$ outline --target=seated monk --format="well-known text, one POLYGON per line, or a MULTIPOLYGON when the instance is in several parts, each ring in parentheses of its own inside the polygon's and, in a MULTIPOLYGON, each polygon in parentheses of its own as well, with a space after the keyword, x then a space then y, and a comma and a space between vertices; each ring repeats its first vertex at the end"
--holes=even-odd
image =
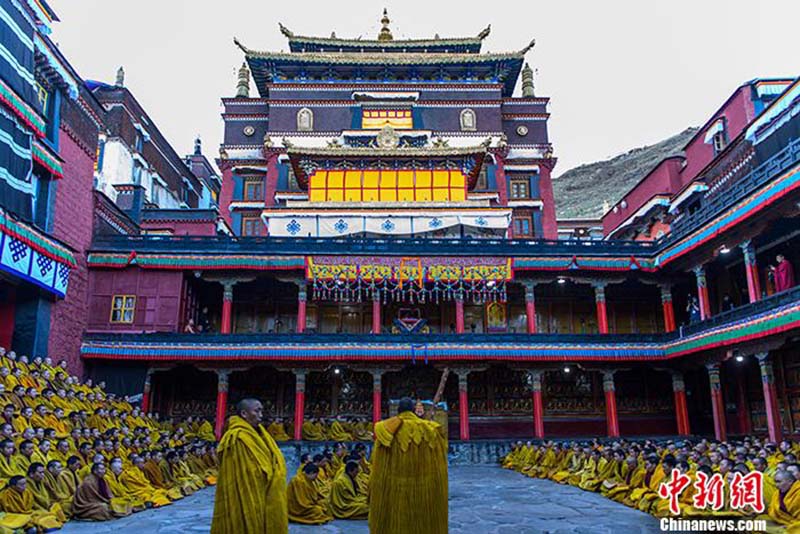
POLYGON ((793 532, 796 528, 800 527, 800 481, 796 481, 793 475, 787 471, 776 471, 774 478, 777 490, 769 504, 767 512, 770 519, 780 525, 786 526, 788 532, 793 532))
POLYGON ((319 425, 312 420, 308 420, 303 423, 302 428, 302 439, 310 441, 322 441, 326 439, 324 429, 321 423, 319 425))
POLYGON ((273 438, 277 441, 287 441, 291 438, 287 433, 281 420, 276 420, 269 424, 267 428, 267 432, 271 434, 273 438))
POLYGON ((354 424, 354 428, 353 435, 354 439, 358 441, 373 441, 374 435, 372 429, 372 423, 367 421, 359 421, 354 424))
POLYGON ((28 487, 28 480, 21 476, 13 476, 8 485, 0 494, 0 506, 7 513, 0 521, 0 525, 10 527, 11 523, 17 524, 21 523, 27 529, 35 528, 38 532, 61 528, 63 522, 58 520, 55 515, 36 508, 34 500, 34 495, 28 487))
POLYGON ((110 472, 106 472, 105 480, 113 496, 119 501, 128 503, 134 513, 145 509, 145 501, 135 495, 131 494, 125 486, 119 479, 123 471, 123 464, 121 458, 113 458, 110 463, 110 472))
POLYGON ((34 510, 35 514, 41 514, 54 517, 57 521, 62 524, 68 520, 59 502, 54 502, 50 497, 45 484, 45 468, 43 464, 34 461, 28 469, 28 489, 33 494, 34 500, 34 510))
POLYGON ((145 476, 143 470, 144 462, 143 458, 139 456, 135 456, 133 462, 133 466, 125 469, 120 476, 119 480, 129 494, 151 506, 155 507, 159 507, 171 504, 172 501, 168 498, 166 490, 153 487, 145 476))
POLYGON ((51 502, 59 504, 64 513, 68 518, 71 514, 71 508, 74 491, 70 491, 68 487, 59 483, 59 479, 60 475, 63 470, 61 462, 57 460, 53 460, 48 463, 45 473, 44 484, 51 502))
POLYGON ((106 468, 104 463, 98 462, 92 465, 90 474, 87 475, 78 487, 73 500, 73 518, 85 520, 103 521, 126 516, 131 514, 129 503, 117 501, 111 492, 105 480, 106 468))
POLYGON ((61 492, 70 494, 70 500, 71 502, 74 495, 80 482, 78 475, 81 464, 79 457, 73 455, 68 458, 67 463, 67 468, 60 471, 56 479, 57 486, 61 492))
POLYGON ((296 523, 317 525, 327 523, 333 519, 328 508, 327 503, 314 484, 319 472, 319 467, 313 463, 309 463, 303 468, 303 472, 294 476, 288 486, 287 495, 289 520, 296 523))
POLYGON ((212 442, 217 440, 214 434, 214 430, 211 424, 208 420, 204 420, 200 424, 197 431, 197 437, 205 441, 212 442))
POLYGON ((7 439, 0 442, 0 487, 4 487, 12 477, 17 475, 24 476, 25 470, 18 465, 15 453, 15 445, 13 441, 9 439, 7 439))
POLYGON ((357 479, 360 468, 358 462, 350 460, 346 464, 344 470, 340 472, 334 479, 330 493, 330 507, 333 517, 340 519, 367 519, 369 514, 369 506, 366 495, 360 491, 359 485, 357 479))
POLYGON ((331 440, 343 442, 348 441, 353 441, 353 436, 348 432, 347 432, 342 424, 339 420, 334 420, 331 425, 329 435, 329 439, 331 440))

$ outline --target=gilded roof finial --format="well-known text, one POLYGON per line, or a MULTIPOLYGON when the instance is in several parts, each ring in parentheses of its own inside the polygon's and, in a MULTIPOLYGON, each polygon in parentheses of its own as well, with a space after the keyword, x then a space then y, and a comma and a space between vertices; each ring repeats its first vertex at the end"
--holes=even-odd
POLYGON ((124 69, 121 65, 117 70, 116 77, 115 86, 118 87, 124 87, 124 83, 125 73, 124 69))
POLYGON ((381 20, 382 27, 378 36, 378 41, 389 41, 393 40, 393 36, 389 27, 390 20, 388 14, 386 7, 383 11, 383 16, 381 20))
POLYGON ((236 97, 239 98, 248 98, 249 96, 250 87, 249 83, 250 79, 250 73, 246 63, 244 61, 238 72, 238 79, 236 97))
POLYGON ((199 135, 195 138, 194 145, 194 155, 202 155, 201 140, 200 136, 199 135))
POLYGON ((531 68, 527 62, 526 63, 522 71, 522 97, 534 98, 534 91, 533 72, 531 68))

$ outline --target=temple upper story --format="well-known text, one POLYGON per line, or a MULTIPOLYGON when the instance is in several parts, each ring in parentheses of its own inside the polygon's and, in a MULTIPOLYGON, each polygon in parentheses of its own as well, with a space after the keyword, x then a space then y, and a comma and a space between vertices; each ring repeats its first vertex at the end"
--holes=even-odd
POLYGON ((235 41, 245 55, 234 98, 223 98, 225 129, 220 161, 224 177, 220 203, 233 229, 244 235, 325 236, 404 236, 427 235, 439 237, 556 237, 550 173, 555 163, 547 129, 549 99, 535 96, 533 70, 524 60, 533 43, 508 53, 481 53, 481 44, 489 34, 489 27, 474 37, 395 40, 385 12, 376 39, 299 37, 282 25, 280 29, 289 40, 289 52, 260 52, 235 41), (521 96, 511 96, 521 78, 521 96), (251 96, 251 78, 258 93, 251 96))

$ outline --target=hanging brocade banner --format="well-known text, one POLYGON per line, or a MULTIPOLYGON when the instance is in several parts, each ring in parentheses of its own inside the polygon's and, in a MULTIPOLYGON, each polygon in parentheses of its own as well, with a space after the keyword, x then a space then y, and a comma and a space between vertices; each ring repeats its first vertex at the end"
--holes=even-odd
POLYGON ((506 302, 506 283, 514 277, 511 258, 489 257, 409 257, 389 256, 377 257, 355 256, 310 256, 307 260, 307 279, 312 283, 312 299, 319 300, 359 302, 379 298, 385 303, 390 301, 415 303, 438 302, 459 296, 477 303, 506 302))

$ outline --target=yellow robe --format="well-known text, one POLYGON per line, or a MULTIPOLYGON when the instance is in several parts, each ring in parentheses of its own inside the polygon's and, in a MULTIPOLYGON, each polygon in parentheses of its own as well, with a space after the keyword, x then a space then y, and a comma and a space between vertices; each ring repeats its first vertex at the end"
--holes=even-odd
POLYGON ((447 445, 441 425, 419 418, 411 412, 403 412, 397 416, 377 423, 375 427, 375 440, 371 462, 369 527, 371 534, 446 534, 448 530, 448 500, 447 445))
POLYGON ((319 425, 309 421, 305 421, 302 426, 302 436, 304 440, 315 441, 322 441, 326 439, 324 429, 320 423, 319 425))
POLYGON ((213 428, 209 421, 204 421, 199 427, 197 433, 197 437, 203 440, 208 441, 215 441, 216 439, 213 428))
POLYGON ((315 481, 311 481, 304 472, 295 475, 289 484, 287 491, 288 517, 291 522, 314 525, 326 523, 334 519, 331 515, 326 502, 315 481))
POLYGON ((356 488, 358 481, 355 481, 342 470, 334 479, 332 485, 329 499, 331 511, 334 517, 338 519, 367 519, 369 514, 369 506, 366 495, 361 492, 360 488, 356 488))
POLYGON ((59 504, 67 517, 71 516, 71 508, 74 491, 70 491, 68 487, 60 483, 58 479, 53 476, 49 471, 45 471, 45 477, 44 484, 50 498, 51 502, 59 504))
POLYGON ((33 506, 34 510, 46 515, 50 514, 62 524, 68 520, 63 510, 60 503, 52 501, 49 494, 44 480, 38 483, 29 478, 27 480, 27 490, 33 494, 34 502, 33 506))
POLYGON ((119 482, 124 487, 128 494, 145 503, 150 503, 155 507, 159 507, 171 504, 171 500, 167 496, 166 490, 160 490, 153 487, 146 478, 141 470, 136 467, 131 467, 124 470, 119 477, 119 482))
POLYGON ((16 455, 12 455, 9 459, 0 454, 0 487, 5 487, 12 476, 18 475, 25 476, 27 472, 21 468, 16 459, 16 455))
POLYGON ((274 422, 268 425, 267 430, 272 436, 276 441, 289 441, 290 437, 286 432, 282 423, 274 422))
POLYGON ((353 436, 345 430, 345 429, 339 421, 333 421, 331 426, 329 435, 329 439, 333 441, 353 441, 353 436))
POLYGON ((788 527, 787 531, 792 531, 800 527, 800 482, 794 482, 790 489, 785 495, 781 496, 780 492, 776 491, 772 499, 769 504, 768 513, 769 517, 777 523, 788 527))
POLYGON ((288 518, 286 494, 286 469, 283 456, 272 437, 262 428, 256 429, 239 416, 232 416, 228 423, 228 428, 217 449, 220 460, 220 464, 211 534, 239 534, 247 532, 267 532, 271 534, 288 534, 288 518))
POLYGON ((104 478, 115 499, 121 503, 123 502, 131 507, 135 511, 139 511, 145 509, 145 502, 141 499, 131 494, 127 489, 120 481, 119 476, 109 470, 104 478))
MULTIPOLYGON (((36 510, 34 506, 34 495, 29 488, 22 493, 13 488, 8 487, 0 492, 0 507, 7 512, 7 515, 14 514, 25 516, 27 520, 25 524, 28 528, 35 527, 39 530, 44 530, 59 529, 63 526, 63 522, 59 521, 54 514, 40 510, 36 510)), ((18 521, 22 518, 12 516, 12 521, 18 521)))

